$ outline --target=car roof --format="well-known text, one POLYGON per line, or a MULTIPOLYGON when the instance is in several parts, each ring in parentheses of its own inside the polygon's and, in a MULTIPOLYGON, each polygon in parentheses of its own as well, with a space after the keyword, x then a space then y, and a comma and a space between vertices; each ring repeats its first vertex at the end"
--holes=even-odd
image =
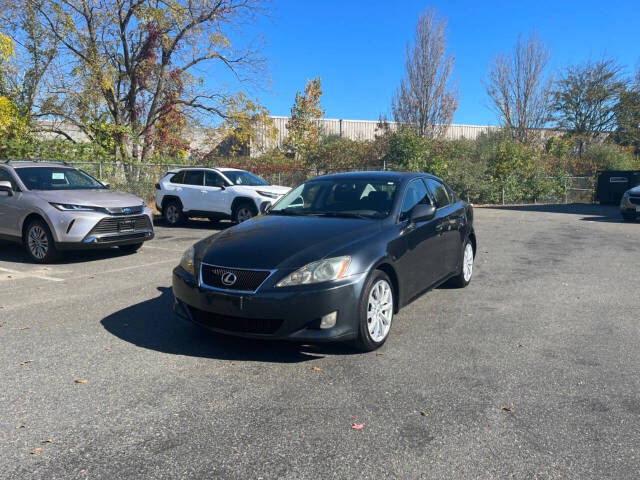
POLYGON ((183 167, 177 167, 168 171, 168 173, 175 173, 186 170, 198 169, 199 170, 211 170, 220 172, 237 171, 246 171, 240 169, 228 167, 217 167, 195 166, 187 166, 183 167))
POLYGON ((38 167, 48 167, 69 168, 71 169, 75 168, 74 166, 65 162, 45 161, 23 160, 8 160, 3 164, 13 168, 38 167))
POLYGON ((402 181, 414 178, 427 177, 438 178, 430 174, 415 172, 381 171, 357 171, 355 172, 349 172, 330 174, 317 177, 310 179, 309 181, 322 179, 323 180, 336 180, 351 179, 356 180, 375 179, 381 181, 402 181))

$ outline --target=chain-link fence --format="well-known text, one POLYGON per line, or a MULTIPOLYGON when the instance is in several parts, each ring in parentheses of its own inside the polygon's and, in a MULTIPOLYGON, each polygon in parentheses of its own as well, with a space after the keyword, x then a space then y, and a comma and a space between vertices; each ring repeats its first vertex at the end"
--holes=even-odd
MULTIPOLYGON (((580 177, 562 176, 562 177, 539 177, 531 186, 525 186, 519 177, 510 177, 498 184, 492 183, 492 193, 465 194, 460 187, 457 192, 466 200, 476 203, 521 204, 542 203, 592 203, 594 199, 595 183, 593 177, 580 177)), ((155 197, 155 185, 170 169, 185 167, 185 165, 159 164, 132 164, 117 162, 70 162, 76 167, 109 184, 113 189, 132 193, 151 203, 155 197)), ((309 178, 321 175, 351 171, 379 170, 380 166, 354 168, 308 169, 266 166, 259 166, 250 169, 272 184, 295 187, 309 178)), ((392 166, 385 165, 384 169, 393 170, 392 166)), ((456 190, 455 182, 451 182, 456 190)))

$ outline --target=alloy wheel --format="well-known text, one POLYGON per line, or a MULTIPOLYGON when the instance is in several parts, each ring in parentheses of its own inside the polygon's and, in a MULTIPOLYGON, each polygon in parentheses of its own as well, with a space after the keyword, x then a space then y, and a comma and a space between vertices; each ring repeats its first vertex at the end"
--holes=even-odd
POLYGON ((386 280, 380 279, 372 287, 369 294, 367 309, 367 324, 369 335, 374 342, 379 343, 385 339, 389 332, 391 325, 393 314, 393 296, 391 287, 386 280))
POLYGON ((167 221, 171 224, 174 224, 178 222, 179 218, 179 213, 178 208, 173 204, 169 204, 171 205, 167 206, 166 213, 166 217, 167 221))
POLYGON ((238 211, 236 217, 237 223, 241 223, 253 217, 253 214, 251 210, 247 207, 242 207, 238 209, 238 211))
POLYGON ((34 225, 29 231, 28 236, 28 245, 31 253, 36 259, 43 260, 46 256, 49 249, 49 241, 46 233, 43 228, 38 225, 34 225))
POLYGON ((468 243, 465 247, 463 261, 463 277, 465 282, 469 282, 472 276, 473 270, 473 263, 474 259, 473 254, 473 249, 472 244, 468 243))

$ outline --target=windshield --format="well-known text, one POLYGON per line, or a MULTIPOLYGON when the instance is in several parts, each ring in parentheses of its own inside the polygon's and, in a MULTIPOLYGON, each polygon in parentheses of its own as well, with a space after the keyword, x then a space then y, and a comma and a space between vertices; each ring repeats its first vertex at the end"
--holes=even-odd
POLYGON ((231 170, 222 172, 234 185, 255 186, 259 186, 270 185, 266 181, 256 175, 249 172, 240 170, 236 171, 231 170))
POLYGON ((15 168, 16 172, 21 180, 29 190, 72 190, 95 189, 104 189, 105 187, 99 182, 87 174, 77 169, 61 167, 24 167, 22 168, 15 168))
POLYGON ((398 182, 368 179, 349 180, 337 179, 335 180, 315 180, 302 184, 284 197, 270 209, 269 214, 282 215, 299 215, 366 218, 386 218, 390 213, 398 186, 398 182))

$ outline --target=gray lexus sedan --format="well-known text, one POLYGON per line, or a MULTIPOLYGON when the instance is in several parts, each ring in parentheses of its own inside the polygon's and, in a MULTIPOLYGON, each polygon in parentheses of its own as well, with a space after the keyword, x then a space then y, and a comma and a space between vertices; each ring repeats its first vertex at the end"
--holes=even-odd
POLYGON ((90 248, 118 247, 125 252, 135 252, 142 246, 143 242, 152 239, 154 235, 151 211, 140 198, 130 194, 111 191, 107 186, 84 172, 64 163, 25 161, 8 161, 0 164, 0 239, 23 243, 29 256, 37 263, 48 263, 54 261, 63 250, 90 248))

